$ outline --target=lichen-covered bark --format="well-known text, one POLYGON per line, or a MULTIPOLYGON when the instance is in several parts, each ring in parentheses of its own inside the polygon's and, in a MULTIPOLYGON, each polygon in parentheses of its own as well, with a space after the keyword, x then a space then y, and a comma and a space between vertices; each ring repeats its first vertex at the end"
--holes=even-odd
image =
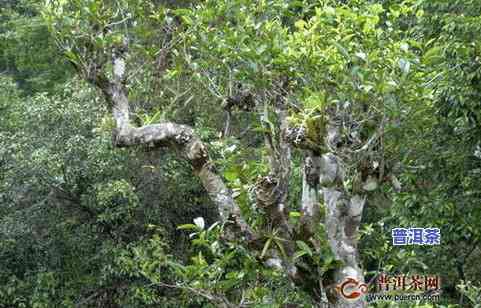
POLYGON ((269 121, 269 125, 265 125, 268 121, 267 102, 265 102, 264 109, 264 123, 266 131, 264 136, 268 155, 268 159, 270 171, 269 175, 261 177, 257 181, 255 189, 257 206, 261 208, 266 212, 270 226, 270 232, 276 232, 279 237, 283 239, 283 253, 271 255, 267 262, 268 263, 280 265, 293 282, 299 285, 303 282, 302 275, 294 263, 295 245, 293 229, 288 220, 287 197, 288 199, 292 160, 291 153, 291 146, 285 136, 288 125, 288 112, 284 97, 278 96, 274 104, 274 108, 276 112, 277 120, 275 127, 269 121))
MULTIPOLYGON (((276 103, 275 108, 279 124, 277 132, 270 127, 266 127, 265 142, 268 152, 268 158, 270 170, 270 174, 259 179, 256 184, 256 193, 257 205, 265 210, 272 224, 272 226, 280 230, 282 236, 287 239, 292 236, 292 229, 288 222, 287 201, 289 190, 289 183, 291 172, 291 147, 284 136, 287 128, 287 109, 281 100, 276 103)), ((268 117, 265 110, 264 117, 268 117)))
POLYGON ((319 190, 320 168, 320 156, 312 151, 310 150, 305 150, 304 159, 302 169, 303 180, 302 184, 301 221, 301 234, 302 238, 307 239, 317 232, 320 221, 320 207, 319 190))
MULTIPOLYGON (((320 183, 323 201, 327 210, 325 224, 329 243, 332 251, 337 259, 342 261, 342 266, 336 271, 333 284, 328 286, 330 297, 330 307, 349 308, 366 307, 366 301, 361 297, 356 300, 351 299, 347 301, 335 288, 339 286, 348 278, 353 278, 361 283, 364 282, 363 272, 359 265, 359 258, 357 246, 358 242, 358 232, 361 220, 363 208, 366 200, 365 196, 357 194, 352 194, 346 190, 343 183, 345 171, 342 162, 333 152, 322 154, 320 165, 320 183)), ((327 142, 330 149, 335 148, 337 137, 337 127, 331 126, 328 131, 327 142)))

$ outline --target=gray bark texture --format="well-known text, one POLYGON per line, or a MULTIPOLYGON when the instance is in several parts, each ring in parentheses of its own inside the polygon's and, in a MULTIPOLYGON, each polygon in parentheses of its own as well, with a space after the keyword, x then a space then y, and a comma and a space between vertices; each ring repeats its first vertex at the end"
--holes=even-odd
POLYGON ((302 185, 301 220, 301 234, 303 238, 308 239, 317 232, 320 221, 320 196, 319 192, 320 172, 320 164, 321 158, 311 150, 305 150, 304 159, 302 168, 303 181, 302 185))
MULTIPOLYGON (((341 308, 351 308, 366 307, 367 305, 362 296, 356 299, 347 299, 340 294, 339 288, 343 282, 350 278, 360 283, 364 283, 364 277, 363 272, 359 265, 358 242, 358 233, 366 197, 358 194, 352 194, 346 190, 343 183, 345 171, 342 162, 335 152, 331 151, 322 155, 320 166, 320 183, 323 201, 327 210, 325 222, 328 239, 331 249, 337 259, 342 261, 342 266, 336 271, 334 279, 334 284, 328 286, 330 297, 330 307, 341 308)), ((330 125, 328 128, 327 144, 329 149, 335 149, 338 138, 338 128, 334 125, 330 125)))

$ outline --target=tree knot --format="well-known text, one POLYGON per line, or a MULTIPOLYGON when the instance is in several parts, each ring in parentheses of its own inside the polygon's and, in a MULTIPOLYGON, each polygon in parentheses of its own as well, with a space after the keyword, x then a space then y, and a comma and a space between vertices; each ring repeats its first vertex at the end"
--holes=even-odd
POLYGON ((181 144, 185 144, 189 142, 191 140, 192 136, 186 132, 185 131, 181 131, 180 133, 175 136, 175 139, 176 143, 181 144))

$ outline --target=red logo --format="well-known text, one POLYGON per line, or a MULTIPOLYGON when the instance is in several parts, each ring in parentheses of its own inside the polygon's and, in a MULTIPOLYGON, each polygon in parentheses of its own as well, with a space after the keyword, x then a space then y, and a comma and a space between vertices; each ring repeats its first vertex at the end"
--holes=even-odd
POLYGON ((361 296, 367 293, 368 288, 367 284, 364 283, 354 278, 348 277, 340 284, 336 287, 336 289, 341 295, 343 297, 348 300, 355 300, 361 296))

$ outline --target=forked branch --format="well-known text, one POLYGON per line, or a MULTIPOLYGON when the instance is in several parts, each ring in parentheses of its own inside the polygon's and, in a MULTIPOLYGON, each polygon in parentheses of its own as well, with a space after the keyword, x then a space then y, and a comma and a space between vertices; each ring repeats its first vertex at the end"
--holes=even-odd
POLYGON ((138 145, 145 145, 153 148, 164 147, 172 148, 179 152, 181 156, 189 161, 195 174, 199 177, 204 187, 217 208, 220 217, 223 222, 232 221, 236 227, 240 229, 243 235, 252 240, 255 236, 251 229, 242 217, 240 209, 234 200, 229 189, 225 185, 222 179, 215 171, 210 161, 206 146, 195 133, 191 127, 170 122, 135 127, 130 124, 130 116, 128 94, 125 85, 125 69, 124 48, 113 52, 112 71, 112 76, 111 80, 98 70, 86 72, 87 80, 100 89, 104 95, 109 105, 116 125, 113 132, 113 144, 117 147, 128 147, 138 145))

